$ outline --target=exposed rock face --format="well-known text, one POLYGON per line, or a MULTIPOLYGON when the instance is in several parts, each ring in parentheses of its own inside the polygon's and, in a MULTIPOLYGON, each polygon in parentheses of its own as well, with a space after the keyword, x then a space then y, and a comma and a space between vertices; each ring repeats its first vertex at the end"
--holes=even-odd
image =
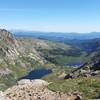
MULTIPOLYGON (((32 44, 29 42, 23 40, 19 40, 16 38, 15 38, 13 34, 4 29, 0 29, 0 84, 1 86, 2 84, 3 83, 6 88, 8 80, 10 85, 10 82, 13 83, 12 81, 14 81, 14 82, 19 78, 23 76, 30 70, 34 68, 34 66, 41 65, 42 65, 46 62, 39 54, 35 49, 34 47, 31 47, 35 44, 32 44), (11 78, 11 82, 10 80, 11 78)), ((2 88, 0 85, 0 87, 0 89, 2 88)))
POLYGON ((69 73, 71 74, 67 74, 64 78, 64 79, 75 78, 79 77, 80 76, 88 77, 92 76, 96 76, 96 75, 100 76, 100 52, 96 52, 96 54, 95 52, 93 58, 92 56, 90 60, 81 66, 77 68, 71 72, 69 73))
POLYGON ((1 90, 0 93, 0 100, 5 100, 4 94, 1 90))
POLYGON ((96 52, 92 58, 91 58, 89 62, 87 62, 87 63, 83 68, 83 70, 86 70, 91 76, 100 75, 100 52, 96 52))
POLYGON ((100 70, 100 51, 96 53, 95 52, 94 56, 93 56, 88 64, 89 67, 90 65, 90 69, 96 71, 96 70, 100 70))
POLYGON ((17 82, 19 83, 16 84, 21 85, 30 84, 31 83, 35 85, 36 86, 48 86, 49 84, 49 83, 43 80, 39 79, 31 80, 27 79, 23 79, 17 82))
POLYGON ((75 93, 73 94, 68 95, 64 93, 58 92, 54 92, 48 89, 47 87, 49 83, 43 80, 38 79, 34 80, 22 79, 24 80, 20 80, 18 83, 18 85, 16 85, 8 89, 4 92, 0 92, 1 94, 0 93, 0 98, 3 98, 1 99, 0 100, 82 100, 81 96, 75 93))
POLYGON ((17 41, 11 33, 3 29, 4 30, 0 30, 0 56, 4 56, 10 58, 8 59, 12 58, 16 58, 17 56, 18 55, 19 55, 17 48, 18 48, 18 42, 17 41))
POLYGON ((33 81, 27 80, 21 80, 17 83, 19 84, 15 86, 11 88, 9 88, 9 89, 5 91, 5 95, 7 98, 5 99, 10 100, 14 100, 12 99, 17 100, 60 100, 60 99, 59 95, 54 92, 51 91, 47 89, 47 84, 49 83, 43 80, 31 80, 33 81))
MULTIPOLYGON (((19 59, 19 56, 25 56, 26 53, 27 55, 27 56, 36 60, 40 60, 40 58, 38 57, 40 57, 34 48, 30 47, 33 46, 28 44, 31 44, 26 42, 28 41, 20 41, 15 38, 12 34, 13 33, 11 33, 6 30, 2 29, 1 31, 0 29, 0 56, 1 56, 5 58, 5 60, 9 60, 9 63, 12 62, 10 63, 14 62, 12 63, 16 62, 13 60, 19 59), (27 53, 28 51, 28 55, 27 53)), ((3 59, 1 57, 0 58, 3 59)), ((42 60, 41 61, 42 63, 42 60)))
POLYGON ((19 81, 18 80, 17 84, 20 85, 30 84, 31 81, 28 79, 23 79, 19 81))
POLYGON ((0 69, 0 76, 8 75, 13 72, 10 71, 12 70, 10 70, 7 68, 3 69, 0 69))
MULTIPOLYGON (((21 64, 23 62, 20 60, 23 60, 19 58, 21 57, 25 57, 24 58, 28 57, 37 61, 43 62, 41 63, 43 64, 44 62, 41 57, 38 53, 38 52, 31 46, 35 44, 32 44, 28 41, 24 41, 16 39, 13 34, 4 29, 0 29, 0 63, 4 62, 8 62, 7 65, 10 64, 14 64, 20 61, 21 64)), ((26 66, 25 63, 24 66, 26 66)))

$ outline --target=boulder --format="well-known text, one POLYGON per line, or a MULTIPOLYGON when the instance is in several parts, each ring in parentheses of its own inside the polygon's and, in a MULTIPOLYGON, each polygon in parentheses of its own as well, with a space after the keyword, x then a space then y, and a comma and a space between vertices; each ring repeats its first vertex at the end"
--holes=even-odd
POLYGON ((72 74, 68 74, 63 78, 66 79, 70 79, 71 78, 72 80, 73 76, 72 74))
POLYGON ((57 77, 59 78, 64 78, 66 75, 66 73, 62 73, 62 74, 57 77))
POLYGON ((49 84, 47 81, 39 79, 33 79, 35 80, 31 80, 32 84, 36 86, 36 85, 39 86, 48 86, 49 84))
POLYGON ((1 90, 0 92, 0 100, 7 100, 4 98, 4 94, 1 90))
POLYGON ((91 72, 91 76, 99 75, 100 73, 100 71, 93 71, 95 72, 91 72))
POLYGON ((23 85, 31 83, 32 82, 28 79, 23 79, 19 81, 18 80, 17 85, 23 85))

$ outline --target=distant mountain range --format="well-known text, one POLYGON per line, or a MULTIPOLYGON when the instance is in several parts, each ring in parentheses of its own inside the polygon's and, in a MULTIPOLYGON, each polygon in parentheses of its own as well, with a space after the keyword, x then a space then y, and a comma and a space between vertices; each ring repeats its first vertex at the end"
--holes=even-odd
POLYGON ((83 33, 70 33, 56 32, 45 32, 31 31, 10 31, 13 33, 17 36, 20 37, 28 37, 39 38, 44 39, 55 40, 59 41, 68 40, 76 39, 83 40, 89 39, 100 38, 100 32, 96 32, 86 33, 81 34, 83 33))

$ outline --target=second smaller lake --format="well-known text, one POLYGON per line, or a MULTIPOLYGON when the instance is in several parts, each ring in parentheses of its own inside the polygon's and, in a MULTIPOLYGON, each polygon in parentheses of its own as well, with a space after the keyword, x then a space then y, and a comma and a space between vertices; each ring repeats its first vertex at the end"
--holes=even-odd
POLYGON ((71 63, 65 64, 65 66, 76 67, 77 66, 81 66, 83 64, 80 62, 75 62, 71 63))
POLYGON ((27 75, 21 78, 22 79, 31 79, 29 80, 35 79, 39 79, 46 75, 50 74, 51 72, 52 74, 52 69, 36 69, 32 71, 27 75))

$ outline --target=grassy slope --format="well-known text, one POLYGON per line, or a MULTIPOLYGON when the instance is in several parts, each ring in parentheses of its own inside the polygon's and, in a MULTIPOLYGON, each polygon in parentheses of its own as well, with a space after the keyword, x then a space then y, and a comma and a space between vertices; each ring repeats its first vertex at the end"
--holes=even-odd
POLYGON ((54 82, 47 87, 53 91, 61 91, 67 93, 72 93, 77 91, 78 92, 82 94, 83 100, 89 100, 95 98, 100 97, 100 81, 99 77, 88 77, 90 78, 81 77, 73 79, 66 79, 68 80, 59 79, 58 77, 64 70, 66 73, 70 73, 68 72, 72 69, 68 68, 63 68, 65 69, 61 69, 57 70, 53 73, 49 75, 44 77, 43 79, 48 81, 50 82, 54 82))
POLYGON ((86 57, 84 56, 86 56, 86 52, 85 52, 78 48, 74 47, 73 46, 62 43, 49 41, 46 41, 47 44, 49 48, 45 48, 41 47, 40 48, 36 48, 39 53, 40 51, 40 55, 46 59, 48 61, 57 65, 61 65, 62 66, 68 63, 79 62, 83 61, 86 57))

